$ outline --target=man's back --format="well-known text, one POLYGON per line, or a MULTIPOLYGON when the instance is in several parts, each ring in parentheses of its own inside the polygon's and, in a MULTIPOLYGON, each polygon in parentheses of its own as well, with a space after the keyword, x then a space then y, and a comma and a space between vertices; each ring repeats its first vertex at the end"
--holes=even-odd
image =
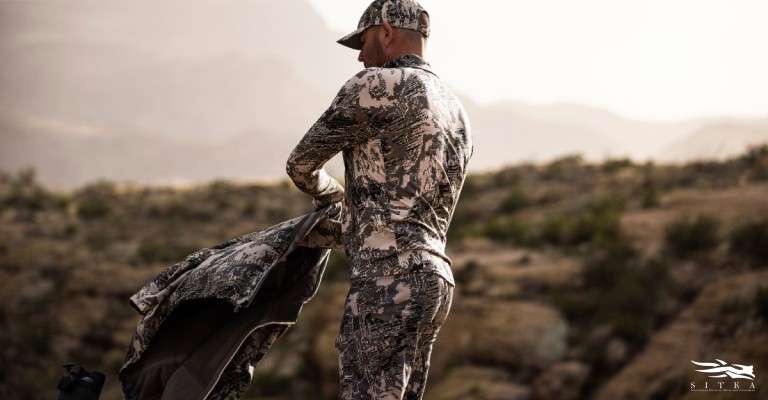
POLYGON ((410 272, 412 265, 433 269, 452 283, 451 271, 446 269, 445 236, 464 178, 467 164, 472 152, 472 140, 468 121, 460 103, 423 60, 415 56, 405 56, 389 62, 382 68, 368 68, 345 84, 346 95, 357 96, 359 107, 353 112, 363 112, 367 122, 363 135, 367 138, 344 150, 346 202, 346 218, 344 228, 344 241, 353 277, 384 276, 410 272))
POLYGON ((317 198, 336 196, 341 191, 320 167, 337 152, 343 151, 345 165, 345 219, 341 231, 353 278, 383 276, 414 272, 413 268, 427 269, 437 273, 453 283, 449 260, 445 253, 446 233, 466 172, 466 167, 472 152, 472 139, 468 120, 458 100, 419 56, 405 55, 389 62, 381 68, 367 68, 346 82, 329 108, 310 130, 289 157, 287 168, 289 174, 301 189, 319 188, 326 191, 317 198))

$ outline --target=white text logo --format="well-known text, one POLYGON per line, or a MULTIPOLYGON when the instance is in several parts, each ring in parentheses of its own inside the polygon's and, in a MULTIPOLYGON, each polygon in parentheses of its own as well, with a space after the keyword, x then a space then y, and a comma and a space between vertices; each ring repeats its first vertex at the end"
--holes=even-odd
MULTIPOLYGON (((711 362, 699 362, 691 360, 692 363, 698 366, 707 368, 700 369, 696 369, 696 371, 707 375, 707 378, 729 378, 734 380, 743 379, 754 381, 755 377, 752 365, 731 364, 716 358, 717 363, 711 362)), ((741 386, 738 381, 733 381, 728 384, 720 379, 714 382, 710 381, 698 382, 691 382, 690 387, 692 391, 755 391, 755 386, 754 382, 744 382, 741 386)))

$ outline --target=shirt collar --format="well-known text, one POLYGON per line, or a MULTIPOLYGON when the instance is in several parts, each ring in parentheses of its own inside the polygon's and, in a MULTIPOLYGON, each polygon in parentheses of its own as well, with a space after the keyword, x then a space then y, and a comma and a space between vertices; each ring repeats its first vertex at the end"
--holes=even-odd
POLYGON ((422 58, 416 55, 410 54, 408 55, 404 55, 394 59, 384 64, 382 68, 418 68, 426 71, 436 75, 432 69, 429 63, 422 58))

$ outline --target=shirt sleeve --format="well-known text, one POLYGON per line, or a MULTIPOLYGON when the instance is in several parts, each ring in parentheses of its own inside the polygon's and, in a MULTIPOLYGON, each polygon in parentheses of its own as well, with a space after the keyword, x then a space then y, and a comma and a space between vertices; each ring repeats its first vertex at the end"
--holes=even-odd
POLYGON ((360 104, 361 93, 367 92, 368 80, 366 70, 349 80, 339 92, 331 105, 313 125, 290 154, 286 167, 287 174, 299 189, 314 197, 317 208, 343 200, 344 188, 324 170, 324 164, 343 149, 366 140, 370 137, 371 108, 360 104))

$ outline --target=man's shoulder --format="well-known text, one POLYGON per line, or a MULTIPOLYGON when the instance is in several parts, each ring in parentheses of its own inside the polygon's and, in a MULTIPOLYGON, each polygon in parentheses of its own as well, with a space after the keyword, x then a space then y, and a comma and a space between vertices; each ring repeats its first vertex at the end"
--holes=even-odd
POLYGON ((372 67, 363 69, 347 80, 339 92, 336 102, 345 104, 354 103, 365 106, 381 106, 390 105, 407 98, 420 95, 424 93, 433 91, 437 88, 444 88, 442 83, 431 71, 415 66, 388 66, 381 67, 372 67))
POLYGON ((347 81, 348 86, 360 85, 369 86, 380 85, 388 83, 397 83, 412 78, 420 78, 434 79, 438 77, 432 70, 430 65, 420 57, 415 55, 405 55, 394 59, 379 67, 372 67, 366 68, 360 71, 347 81))
POLYGON ((403 81, 408 79, 409 72, 399 68, 380 68, 367 68, 357 73, 345 82, 340 92, 340 97, 363 97, 378 100, 392 96, 396 94, 397 89, 403 81))
POLYGON ((362 69, 347 81, 349 82, 364 83, 370 83, 382 81, 398 81, 414 72, 414 68, 401 68, 373 67, 362 69))
POLYGON ((375 88, 381 89, 386 87, 390 88, 395 85, 399 85, 408 80, 423 78, 430 75, 428 72, 417 68, 405 67, 370 67, 360 71, 345 82, 344 88, 348 91, 360 91, 375 88))

